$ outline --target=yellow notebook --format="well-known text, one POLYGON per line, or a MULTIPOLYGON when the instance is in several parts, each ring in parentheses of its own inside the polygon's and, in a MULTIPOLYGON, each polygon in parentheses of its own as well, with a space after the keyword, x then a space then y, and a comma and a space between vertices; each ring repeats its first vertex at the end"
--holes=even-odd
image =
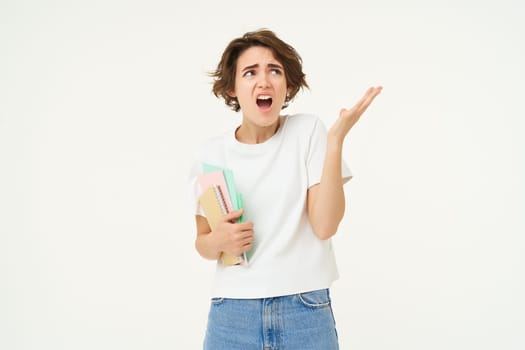
MULTIPOLYGON (((206 216, 208 223, 213 231, 222 218, 228 211, 223 195, 219 186, 217 185, 213 185, 203 192, 199 199, 199 201, 206 216)), ((226 266, 237 265, 243 263, 243 256, 237 256, 225 253, 221 253, 221 262, 226 266)))

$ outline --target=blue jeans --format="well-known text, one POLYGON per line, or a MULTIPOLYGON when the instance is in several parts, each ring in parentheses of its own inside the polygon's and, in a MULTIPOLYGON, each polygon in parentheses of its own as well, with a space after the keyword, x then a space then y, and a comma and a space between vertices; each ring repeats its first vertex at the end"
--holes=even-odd
POLYGON ((212 298, 204 344, 204 350, 323 350, 339 350, 336 328, 328 289, 314 291, 286 296, 258 299, 240 299, 212 298))

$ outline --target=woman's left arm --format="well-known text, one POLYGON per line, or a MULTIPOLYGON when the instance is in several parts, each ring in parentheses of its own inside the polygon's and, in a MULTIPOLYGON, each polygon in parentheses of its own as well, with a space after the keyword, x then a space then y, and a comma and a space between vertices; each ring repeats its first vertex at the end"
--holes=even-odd
POLYGON ((342 109, 338 118, 327 134, 327 144, 325 158, 320 183, 313 186, 308 189, 307 200, 307 208, 311 225, 312 225, 314 232, 320 239, 325 240, 333 236, 337 231, 338 226, 344 216, 345 206, 345 200, 343 187, 342 170, 342 150, 345 137, 374 99, 381 91, 383 87, 371 87, 366 92, 359 102, 352 109, 342 109))

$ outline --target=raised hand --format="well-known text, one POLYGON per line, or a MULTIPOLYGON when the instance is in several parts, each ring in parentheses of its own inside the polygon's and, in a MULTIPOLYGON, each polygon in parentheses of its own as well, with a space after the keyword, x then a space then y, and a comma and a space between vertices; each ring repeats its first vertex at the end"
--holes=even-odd
POLYGON ((374 99, 382 90, 381 86, 377 87, 371 87, 367 90, 362 98, 350 109, 341 109, 339 117, 328 132, 328 137, 339 143, 343 143, 344 139, 350 130, 352 128, 374 99))

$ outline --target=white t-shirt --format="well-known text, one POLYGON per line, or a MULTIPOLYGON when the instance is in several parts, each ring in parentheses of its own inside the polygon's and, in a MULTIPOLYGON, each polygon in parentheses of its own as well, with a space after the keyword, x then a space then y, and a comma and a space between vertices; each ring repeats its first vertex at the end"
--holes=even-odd
MULTIPOLYGON (((212 297, 240 298, 261 298, 287 295, 330 287, 331 283, 339 277, 331 240, 321 240, 314 234, 308 218, 306 202, 308 188, 320 182, 326 150, 326 129, 317 116, 302 114, 281 117, 280 127, 271 138, 260 144, 243 144, 235 139, 235 129, 209 140, 198 150, 190 176, 190 180, 195 208, 195 214, 204 215, 198 204, 199 189, 196 179, 202 172, 202 162, 233 170, 236 189, 242 194, 245 209, 244 218, 254 224, 254 242, 250 264, 225 267, 218 261, 212 291, 212 297)), ((352 177, 350 171, 343 160, 342 177, 346 180, 352 177)))

